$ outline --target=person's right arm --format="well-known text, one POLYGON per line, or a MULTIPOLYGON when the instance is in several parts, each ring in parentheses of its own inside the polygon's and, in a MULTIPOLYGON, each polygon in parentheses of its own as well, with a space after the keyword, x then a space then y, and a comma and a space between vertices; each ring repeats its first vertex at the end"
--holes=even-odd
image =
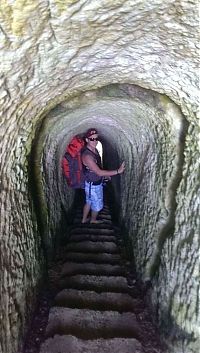
POLYGON ((108 170, 100 169, 96 163, 95 162, 93 158, 89 155, 86 155, 82 157, 82 161, 84 165, 88 167, 88 168, 99 176, 103 177, 104 176, 113 176, 118 174, 122 174, 124 172, 125 168, 125 162, 122 163, 118 169, 114 170, 108 170))

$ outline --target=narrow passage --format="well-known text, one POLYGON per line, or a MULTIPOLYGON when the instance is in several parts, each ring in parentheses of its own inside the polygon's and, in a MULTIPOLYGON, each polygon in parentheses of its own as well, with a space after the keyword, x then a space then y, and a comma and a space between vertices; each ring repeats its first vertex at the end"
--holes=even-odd
POLYGON ((98 216, 105 222, 101 224, 80 224, 82 209, 78 208, 74 224, 71 229, 69 242, 61 248, 57 255, 56 260, 49 271, 51 289, 55 296, 50 310, 44 338, 39 351, 41 353, 163 353, 164 349, 161 345, 158 333, 152 323, 150 314, 143 299, 144 295, 141 286, 130 269, 130 265, 124 257, 123 242, 118 228, 113 225, 107 204, 98 216))

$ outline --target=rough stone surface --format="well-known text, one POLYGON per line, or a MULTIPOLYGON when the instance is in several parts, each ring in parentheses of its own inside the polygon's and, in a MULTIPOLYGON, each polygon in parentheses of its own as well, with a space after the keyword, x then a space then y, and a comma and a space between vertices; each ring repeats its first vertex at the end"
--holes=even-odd
POLYGON ((50 258, 58 242, 61 230, 69 220, 64 218, 64 211, 70 212, 73 201, 74 193, 65 186, 60 169, 60 163, 66 144, 73 135, 95 124, 103 137, 105 150, 105 163, 111 168, 116 168, 119 160, 126 160, 126 172, 120 181, 113 178, 113 187, 124 233, 129 235, 129 245, 134 249, 138 273, 144 278, 152 280, 152 302, 172 353, 197 353, 200 344, 199 275, 199 123, 197 117, 199 102, 199 73, 198 2, 194 0, 152 0, 136 1, 130 0, 102 1, 68 0, 62 1, 0 0, 0 66, 1 144, 0 148, 1 160, 0 170, 1 180, 1 258, 0 262, 1 276, 0 350, 4 353, 16 353, 21 343, 35 298, 39 281, 45 268, 43 259, 50 258))
POLYGON ((69 289, 65 289, 58 293, 55 299, 55 306, 71 307, 73 308, 78 306, 79 308, 86 307, 90 309, 105 310, 105 308, 111 310, 115 310, 121 312, 131 311, 138 312, 142 309, 140 309, 141 304, 138 298, 137 300, 126 293, 122 293, 104 292, 98 293, 94 291, 79 290, 69 289))
POLYGON ((98 338, 103 336, 106 338, 112 338, 114 332, 123 337, 125 334, 129 337, 137 338, 140 331, 139 322, 138 322, 135 314, 130 312, 121 314, 115 311, 102 311, 83 309, 75 309, 60 307, 53 307, 50 311, 49 317, 49 321, 47 326, 46 333, 47 337, 53 336, 57 333, 64 334, 70 333, 78 337, 85 339, 93 339, 98 338))
POLYGON ((114 351, 116 353, 132 353, 134 350, 134 353, 143 353, 144 351, 140 343, 136 339, 132 338, 124 340, 118 338, 107 340, 103 339, 99 339, 91 341, 89 343, 75 337, 71 336, 63 336, 55 335, 54 338, 49 338, 44 344, 42 348, 41 353, 49 353, 51 350, 51 353, 57 353, 59 349, 59 353, 66 353, 66 347, 70 348, 70 353, 85 353, 83 352, 92 353, 98 353, 102 352, 107 353, 114 351))

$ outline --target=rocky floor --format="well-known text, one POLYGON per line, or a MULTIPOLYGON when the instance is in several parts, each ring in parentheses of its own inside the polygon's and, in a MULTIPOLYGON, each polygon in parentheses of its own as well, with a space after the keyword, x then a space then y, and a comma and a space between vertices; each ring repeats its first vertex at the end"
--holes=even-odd
POLYGON ((60 250, 49 271, 50 285, 50 291, 43 296, 40 307, 27 341, 24 353, 148 353, 161 353, 165 352, 160 342, 159 335, 152 323, 150 314, 145 304, 143 288, 136 279, 129 263, 124 256, 123 243, 118 230, 112 223, 108 207, 105 206, 99 217, 103 222, 102 224, 90 224, 80 225, 81 210, 77 210, 77 216, 74 225, 71 229, 69 241, 60 250))

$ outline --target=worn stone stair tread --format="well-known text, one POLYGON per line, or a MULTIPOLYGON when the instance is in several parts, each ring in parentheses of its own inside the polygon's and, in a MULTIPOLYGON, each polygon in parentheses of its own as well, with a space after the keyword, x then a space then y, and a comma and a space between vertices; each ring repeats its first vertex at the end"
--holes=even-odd
POLYGON ((67 288, 82 289, 89 290, 93 290, 97 292, 101 291, 112 292, 118 292, 129 293, 129 288, 128 286, 126 277, 120 276, 105 276, 85 275, 74 275, 74 276, 62 278, 58 284, 59 289, 67 288))
POLYGON ((122 260, 119 254, 102 253, 98 253, 92 254, 94 253, 90 253, 84 252, 86 253, 78 252, 68 252, 63 255, 63 261, 65 258, 65 261, 72 260, 73 260, 80 263, 88 261, 88 262, 99 263, 118 264, 119 264, 123 261, 122 260))
POLYGON ((106 212, 101 212, 100 214, 99 212, 98 219, 104 219, 112 222, 112 218, 110 214, 106 212))
POLYGON ((77 242, 90 241, 97 242, 95 241, 110 242, 116 242, 117 240, 117 238, 113 235, 107 235, 99 234, 101 235, 87 234, 74 234, 69 238, 69 242, 77 242))
MULTIPOLYGON (((98 219, 99 220, 103 221, 102 222, 101 224, 105 226, 104 227, 108 225, 106 224, 112 225, 112 220, 108 219, 107 218, 103 216, 99 216, 98 219)), ((76 216, 73 220, 73 224, 76 225, 77 223, 77 225, 81 224, 82 226, 82 216, 80 217, 76 216)), ((87 223, 87 224, 92 226, 96 226, 98 224, 92 223, 88 222, 90 223, 87 223)))
POLYGON ((105 339, 101 338, 93 340, 86 340, 80 339, 71 335, 67 335, 61 336, 56 334, 53 338, 49 338, 41 345, 40 353, 144 353, 141 343, 137 340, 133 338, 121 338, 105 339))
POLYGON ((86 242, 82 242, 76 243, 77 242, 68 243, 67 247, 66 248, 67 251, 90 252, 98 253, 102 252, 113 253, 119 253, 119 250, 116 244, 112 242, 102 242, 100 241, 96 242, 88 241, 84 241, 86 242))
POLYGON ((104 217, 111 220, 112 218, 109 212, 107 211, 100 211, 99 215, 98 216, 100 217, 104 217))
POLYGON ((99 212, 98 219, 104 219, 108 221, 111 221, 112 223, 112 218, 110 214, 106 212, 101 212, 100 214, 99 212))
MULTIPOLYGON (((110 211, 107 207, 106 210, 104 207, 99 213, 99 215, 105 214, 106 215, 111 219, 111 216, 110 211)), ((82 208, 78 208, 77 210, 76 208, 76 215, 81 216, 82 216, 83 212, 82 208)))
POLYGON ((123 337, 141 339, 143 334, 143 331, 137 318, 135 314, 131 312, 120 313, 116 311, 101 311, 85 309, 74 309, 63 307, 54 307, 50 309, 48 323, 46 329, 46 337, 52 336, 56 334, 69 334, 74 335, 80 338, 88 339, 105 338, 123 337))
POLYGON ((107 203, 105 204, 104 205, 103 210, 105 210, 109 212, 110 212, 110 209, 107 203))
MULTIPOLYGON (((103 212, 108 212, 109 215, 110 213, 110 207, 108 205, 104 204, 102 210, 101 209, 100 213, 103 212)), ((82 214, 83 212, 83 207, 79 207, 79 205, 76 209, 76 213, 78 213, 82 214)))
POLYGON ((66 262, 63 266, 61 272, 61 276, 71 276, 77 274, 90 274, 97 275, 116 276, 125 275, 125 269, 121 266, 117 265, 105 264, 98 264, 86 262, 84 264, 73 262, 66 262))
MULTIPOLYGON (((103 222, 103 224, 112 224, 112 220, 110 216, 105 214, 99 214, 98 219, 98 220, 102 220, 103 222)), ((73 220, 73 223, 75 224, 77 224, 75 223, 80 224, 82 220, 82 215, 78 216, 80 215, 76 215, 73 220)), ((92 224, 90 223, 92 226, 93 224, 92 222, 92 224)))
MULTIPOLYGON (((104 213, 110 217, 111 218, 110 210, 107 208, 105 209, 104 207, 99 213, 100 216, 103 212, 104 213)), ((82 216, 83 212, 82 208, 77 208, 76 211, 76 215, 78 215, 82 216)))
POLYGON ((58 306, 76 308, 86 308, 94 310, 112 310, 121 312, 132 311, 136 314, 140 313, 144 310, 144 306, 143 302, 139 299, 133 299, 130 295, 125 293, 103 292, 98 293, 94 291, 79 290, 73 289, 65 289, 59 292, 55 298, 55 305, 58 306))
POLYGON ((75 225, 74 223, 73 228, 76 229, 74 228, 79 229, 81 229, 83 232, 84 228, 86 230, 96 231, 94 230, 101 230, 99 231, 104 230, 106 231, 110 230, 114 231, 115 229, 115 228, 112 223, 98 223, 100 224, 88 223, 82 224, 79 222, 75 225))
POLYGON ((83 226, 79 228, 80 227, 77 227, 73 228, 70 233, 73 235, 74 234, 85 234, 102 235, 107 235, 114 234, 114 231, 112 227, 112 229, 102 228, 104 229, 93 228, 95 227, 86 228, 86 225, 83 226))
POLYGON ((103 221, 102 225, 103 224, 107 226, 108 225, 112 225, 112 220, 105 218, 107 217, 99 216, 99 220, 103 221))

